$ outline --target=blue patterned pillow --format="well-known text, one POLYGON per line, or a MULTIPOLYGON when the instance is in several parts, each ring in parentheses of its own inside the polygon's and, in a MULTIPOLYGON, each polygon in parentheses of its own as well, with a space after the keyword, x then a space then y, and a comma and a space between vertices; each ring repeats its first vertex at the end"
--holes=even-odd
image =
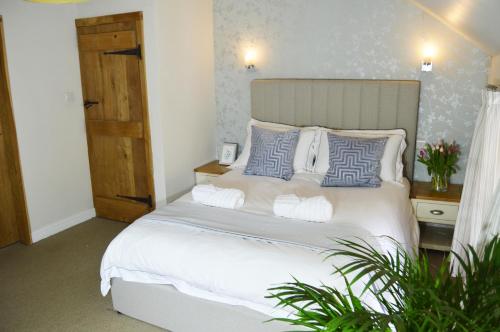
POLYGON ((244 171, 244 175, 253 175, 274 177, 283 179, 289 181, 293 175, 293 163, 295 152, 299 137, 300 130, 293 130, 282 132, 252 126, 250 156, 246 167, 244 171))
POLYGON ((380 160, 383 155, 386 143, 388 138, 361 138, 340 136, 328 133, 329 151, 329 168, 321 184, 324 187, 379 187, 381 181, 379 177, 380 167, 380 160))

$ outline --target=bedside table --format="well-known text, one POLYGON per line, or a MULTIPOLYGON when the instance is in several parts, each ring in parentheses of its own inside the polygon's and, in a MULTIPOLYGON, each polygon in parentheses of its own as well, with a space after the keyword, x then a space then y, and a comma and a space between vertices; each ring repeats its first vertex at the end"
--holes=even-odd
POLYGON ((444 251, 450 251, 453 237, 454 227, 458 213, 462 189, 463 185, 449 184, 447 192, 433 192, 431 183, 423 182, 413 182, 410 196, 414 211, 420 227, 420 248, 430 249, 444 251))
POLYGON ((223 165, 219 165, 218 160, 213 161, 201 166, 194 169, 195 175, 196 184, 208 184, 212 183, 215 178, 226 173, 230 171, 228 167, 223 165))

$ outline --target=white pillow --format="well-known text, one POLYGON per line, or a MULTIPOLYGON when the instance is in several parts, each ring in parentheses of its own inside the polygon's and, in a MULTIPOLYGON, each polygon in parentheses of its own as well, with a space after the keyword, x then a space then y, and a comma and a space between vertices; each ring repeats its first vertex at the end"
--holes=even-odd
POLYGON ((403 154, 406 148, 406 133, 404 129, 382 130, 333 130, 325 128, 320 128, 319 143, 316 162, 314 168, 314 173, 318 173, 322 174, 327 172, 329 168, 329 147, 327 135, 328 132, 341 136, 359 137, 368 138, 388 137, 383 156, 381 160, 381 165, 380 178, 384 181, 401 182, 403 178, 403 171, 404 167, 402 159, 403 154))
POLYGON ((256 126, 262 128, 278 131, 285 131, 297 128, 301 130, 295 153, 294 162, 294 172, 298 173, 305 172, 309 172, 313 170, 313 166, 315 154, 315 142, 319 141, 319 132, 317 127, 304 127, 304 128, 287 125, 268 122, 264 122, 253 119, 251 119, 247 126, 247 134, 244 147, 241 154, 237 159, 230 167, 231 169, 242 168, 246 167, 250 155, 251 143, 251 127, 256 126))

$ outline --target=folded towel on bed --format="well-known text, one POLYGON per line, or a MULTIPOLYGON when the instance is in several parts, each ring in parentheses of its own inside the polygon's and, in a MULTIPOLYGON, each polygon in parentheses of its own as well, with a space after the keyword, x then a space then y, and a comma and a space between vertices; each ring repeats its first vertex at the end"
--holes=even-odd
POLYGON ((330 202, 323 196, 318 196, 307 198, 300 198, 293 194, 288 195, 281 195, 277 196, 274 202, 273 209, 274 214, 277 216, 294 219, 299 219, 308 221, 323 222, 329 221, 332 218, 333 208, 330 202))
POLYGON ((237 189, 225 188, 220 188, 210 184, 211 185, 199 185, 195 186, 192 190, 192 196, 194 201, 206 205, 216 207, 231 209, 237 209, 242 207, 244 202, 245 196, 243 191, 237 189))

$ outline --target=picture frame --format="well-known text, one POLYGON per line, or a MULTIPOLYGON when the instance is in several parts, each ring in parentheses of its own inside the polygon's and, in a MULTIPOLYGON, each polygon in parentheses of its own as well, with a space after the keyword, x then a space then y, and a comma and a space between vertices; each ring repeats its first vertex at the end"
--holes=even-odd
POLYGON ((219 164, 227 166, 232 164, 236 160, 238 144, 236 143, 231 143, 225 142, 223 145, 220 159, 219 160, 219 164))

